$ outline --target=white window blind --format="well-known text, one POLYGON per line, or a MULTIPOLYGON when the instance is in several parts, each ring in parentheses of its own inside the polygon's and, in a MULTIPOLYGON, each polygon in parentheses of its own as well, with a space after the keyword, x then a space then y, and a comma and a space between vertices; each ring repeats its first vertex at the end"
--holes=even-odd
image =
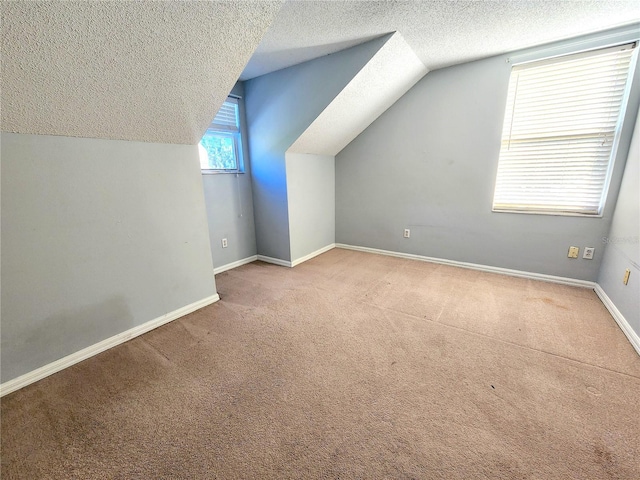
POLYGON ((600 215, 610 175, 612 161, 624 110, 635 43, 625 45, 570 55, 514 66, 511 73, 493 205, 493 211, 517 211, 531 213, 544 213, 600 215))
POLYGON ((210 125, 208 129, 213 130, 224 130, 236 132, 240 130, 238 107, 238 100, 235 98, 229 97, 223 104, 210 125))

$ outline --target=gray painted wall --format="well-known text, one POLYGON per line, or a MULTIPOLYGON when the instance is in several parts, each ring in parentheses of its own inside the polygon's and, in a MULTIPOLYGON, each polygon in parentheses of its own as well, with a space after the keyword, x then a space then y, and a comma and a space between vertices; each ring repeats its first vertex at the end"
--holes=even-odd
POLYGON ((230 174, 202 175, 211 250, 213 261, 213 267, 217 268, 242 259, 257 255, 250 173, 241 174, 230 174), (222 238, 227 238, 228 248, 222 248, 222 238))
POLYGON ((639 78, 637 72, 603 218, 491 213, 492 201, 510 69, 506 55, 446 68, 429 73, 336 157, 336 242, 341 243, 593 281, 597 279, 603 249, 597 249, 594 260, 567 259, 568 246, 600 246, 602 237, 608 234, 636 114, 638 110, 639 78), (403 228, 411 228, 411 239, 403 239, 403 228))
MULTIPOLYGON (((243 131, 244 174, 206 174, 202 175, 211 249, 214 267, 220 267, 228 264, 257 254, 251 180, 251 167, 247 139, 247 132, 245 127, 243 131), (222 238, 228 238, 228 248, 222 248, 222 238)), ((245 96, 242 82, 237 82, 231 93, 241 97, 245 96)), ((240 114, 246 127, 246 117, 243 101, 240 105, 240 114)))
POLYGON ((292 262, 329 245, 335 243, 335 157, 323 155, 302 154, 286 153, 286 169, 288 193, 291 256, 292 262))
POLYGON ((602 239, 600 245, 604 246, 605 250, 598 278, 599 284, 616 306, 636 333, 640 337, 640 115, 636 122, 631 146, 610 231, 607 237, 602 239), (624 285, 622 280, 626 269, 631 269, 628 285, 624 285))
POLYGON ((290 261, 289 225, 285 152, 332 100, 390 37, 386 36, 355 47, 244 82, 246 115, 249 134, 249 152, 251 157, 255 223, 258 254, 290 261))
POLYGON ((196 146, 158 144, 121 141, 1 133, 2 172, 1 203, 2 332, 2 383, 107 338, 216 293, 196 146))

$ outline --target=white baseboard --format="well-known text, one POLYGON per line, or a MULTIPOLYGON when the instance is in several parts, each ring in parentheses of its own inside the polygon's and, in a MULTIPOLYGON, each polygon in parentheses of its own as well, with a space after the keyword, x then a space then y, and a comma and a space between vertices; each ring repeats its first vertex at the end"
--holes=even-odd
POLYGON ((614 319, 620 328, 626 336, 638 354, 640 356, 640 336, 635 332, 622 314, 599 284, 596 283, 595 292, 614 319))
POLYGON ((261 255, 257 255, 257 260, 281 266, 288 267, 292 267, 292 265, 290 261, 288 261, 276 258, 261 255))
POLYGON ((596 283, 589 281, 543 274, 483 265, 424 256, 384 250, 372 248, 336 243, 336 248, 340 248, 390 256, 453 266, 470 269, 500 274, 549 282, 592 289, 596 287, 596 283))
POLYGON ((237 267, 256 261, 258 258, 257 254, 237 261, 229 263, 220 267, 214 268, 214 275, 218 274, 237 267))
POLYGON ((291 266, 294 267, 321 254, 333 249, 337 246, 333 243, 328 245, 309 254, 299 258, 291 262, 291 266))
POLYGON ((262 255, 257 255, 257 260, 277 265, 291 268, 319 255, 328 251, 336 247, 336 244, 330 244, 305 256, 304 256, 292 261, 288 261, 276 258, 266 256, 262 255))
POLYGON ((37 369, 1 384, 0 389, 0 397, 8 394, 53 374, 82 361, 152 330, 201 308, 218 301, 221 297, 217 294, 205 298, 163 315, 157 318, 108 338, 104 340, 37 369))

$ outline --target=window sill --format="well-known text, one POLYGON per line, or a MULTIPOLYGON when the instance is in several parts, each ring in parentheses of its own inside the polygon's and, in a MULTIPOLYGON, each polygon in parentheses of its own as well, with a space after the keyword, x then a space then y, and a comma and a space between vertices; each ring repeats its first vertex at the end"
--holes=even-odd
POLYGON ((204 175, 210 175, 227 174, 231 174, 235 175, 239 174, 243 174, 246 173, 242 171, 238 171, 212 170, 201 170, 201 174, 204 175))
POLYGON ((566 216, 586 218, 602 218, 603 214, 582 213, 572 212, 562 212, 540 211, 517 210, 515 209, 492 209, 492 213, 505 213, 520 214, 535 215, 558 216, 566 216))

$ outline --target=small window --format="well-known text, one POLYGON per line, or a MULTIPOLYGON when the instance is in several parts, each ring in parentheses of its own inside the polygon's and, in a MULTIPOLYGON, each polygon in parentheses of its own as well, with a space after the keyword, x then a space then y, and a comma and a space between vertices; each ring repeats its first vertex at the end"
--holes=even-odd
POLYGON ((553 58, 514 66, 510 78, 492 211, 571 215, 601 215, 607 191, 631 81, 630 77, 636 43, 624 45, 553 58))
POLYGON ((224 103, 207 129, 199 144, 201 169, 203 173, 236 173, 243 171, 241 127, 240 123, 239 102, 237 98, 229 97, 224 103))

